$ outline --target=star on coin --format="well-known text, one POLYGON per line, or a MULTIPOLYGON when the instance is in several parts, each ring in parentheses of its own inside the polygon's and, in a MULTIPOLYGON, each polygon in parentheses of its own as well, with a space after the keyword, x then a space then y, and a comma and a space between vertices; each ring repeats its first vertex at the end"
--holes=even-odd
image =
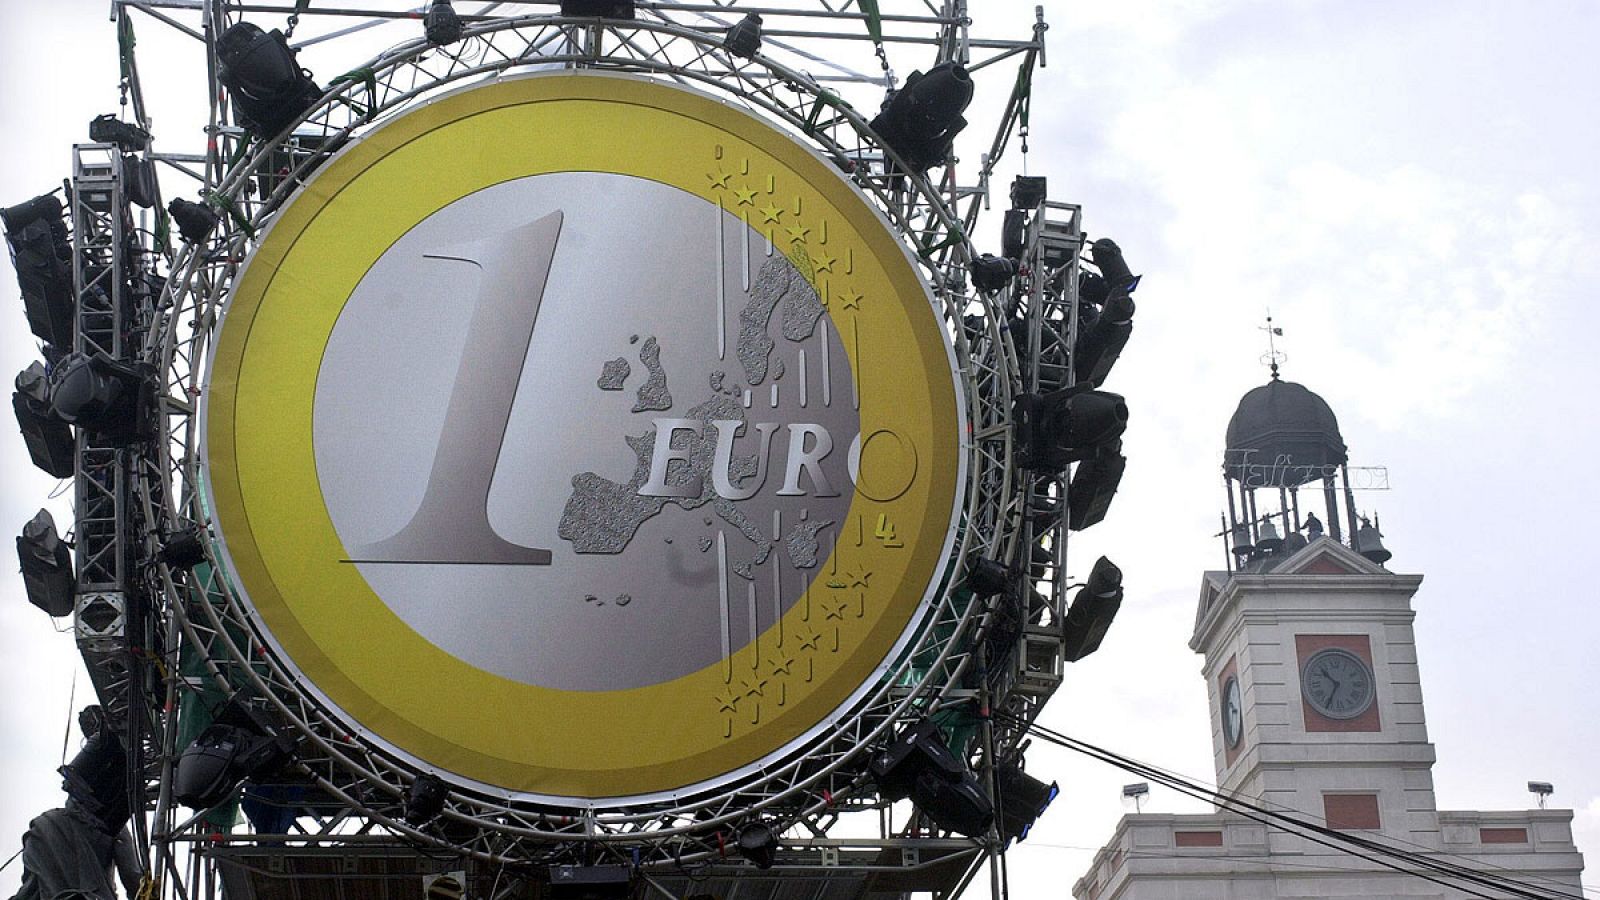
POLYGON ((746 696, 759 697, 764 696, 764 690, 769 680, 756 674, 743 679, 743 684, 746 696))
POLYGON ((869 583, 872 571, 863 569, 857 569, 851 571, 850 576, 852 580, 852 587, 869 588, 869 583))

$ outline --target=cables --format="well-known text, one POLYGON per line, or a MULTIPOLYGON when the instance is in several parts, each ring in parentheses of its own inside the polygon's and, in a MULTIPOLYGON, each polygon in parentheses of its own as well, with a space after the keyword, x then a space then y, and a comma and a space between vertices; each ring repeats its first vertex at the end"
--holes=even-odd
POLYGON ((1394 846, 1362 836, 1332 829, 1304 818, 1275 811, 1238 796, 1213 790, 1174 774, 1036 724, 1027 723, 1008 714, 996 713, 996 718, 1026 730, 1040 740, 1069 749, 1159 783, 1188 796, 1218 805, 1246 818, 1398 872, 1417 877, 1487 900, 1503 900, 1500 895, 1485 893, 1475 888, 1499 891, 1511 897, 1532 900, 1584 900, 1582 895, 1559 890, 1540 891, 1521 881, 1394 846))

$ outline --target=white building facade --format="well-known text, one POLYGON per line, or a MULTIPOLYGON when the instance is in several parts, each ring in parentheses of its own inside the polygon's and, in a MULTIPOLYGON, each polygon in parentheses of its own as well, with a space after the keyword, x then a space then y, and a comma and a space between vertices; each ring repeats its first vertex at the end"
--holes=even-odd
MULTIPOLYGON (((1202 655, 1210 702, 1216 777, 1221 790, 1260 806, 1446 862, 1506 877, 1542 893, 1581 896, 1582 858, 1573 842, 1571 810, 1441 811, 1436 804, 1431 771, 1436 752, 1428 739, 1413 631, 1412 599, 1423 577, 1394 574, 1369 558, 1330 537, 1311 534, 1232 572, 1210 572, 1203 577, 1191 649, 1202 655)), ((1451 898, 1475 896, 1225 811, 1204 815, 1126 815, 1072 891, 1076 900, 1239 900, 1261 898, 1451 898)), ((1507 896, 1503 891, 1478 887, 1487 896, 1507 896)))

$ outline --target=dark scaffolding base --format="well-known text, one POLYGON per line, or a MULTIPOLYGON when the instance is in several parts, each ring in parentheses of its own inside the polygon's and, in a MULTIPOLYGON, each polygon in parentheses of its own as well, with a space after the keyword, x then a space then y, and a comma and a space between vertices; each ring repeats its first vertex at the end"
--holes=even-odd
MULTIPOLYGON (((646 872, 637 880, 632 896, 646 900, 681 900, 705 894, 720 900, 887 900, 916 892, 949 898, 984 857, 982 848, 964 840, 895 839, 855 841, 821 840, 785 846, 775 867, 764 871, 735 858, 689 868, 693 874, 667 869, 646 872)), ((250 843, 218 843, 200 852, 216 864, 227 900, 429 900, 428 886, 439 874, 466 873, 464 900, 546 900, 549 886, 536 877, 469 860, 427 855, 404 843, 383 841, 337 846, 291 846, 250 843)))

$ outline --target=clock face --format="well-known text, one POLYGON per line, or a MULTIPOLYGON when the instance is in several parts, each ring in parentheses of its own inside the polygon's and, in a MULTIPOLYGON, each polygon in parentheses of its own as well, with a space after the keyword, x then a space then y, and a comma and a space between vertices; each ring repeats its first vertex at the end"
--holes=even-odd
POLYGON ((1373 673, 1366 663, 1349 651, 1333 648, 1319 651, 1311 656, 1304 665, 1301 675, 1303 695, 1314 710, 1325 717, 1336 719, 1352 719, 1364 713, 1372 704, 1375 694, 1373 673))
POLYGON ((1242 734, 1242 707, 1240 686, 1236 677, 1230 676, 1224 685, 1222 690, 1221 717, 1224 737, 1228 747, 1235 747, 1239 744, 1242 734))

